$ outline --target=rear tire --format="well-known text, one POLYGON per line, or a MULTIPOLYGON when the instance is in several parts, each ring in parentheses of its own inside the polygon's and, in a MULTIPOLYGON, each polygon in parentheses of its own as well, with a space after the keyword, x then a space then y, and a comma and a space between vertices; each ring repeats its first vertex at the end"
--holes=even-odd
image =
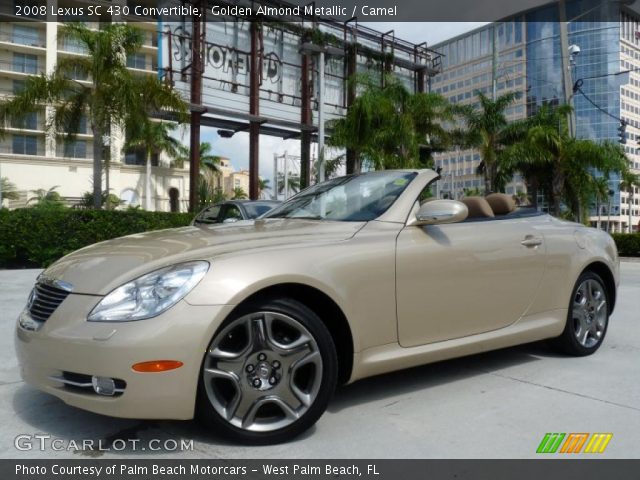
POLYGON ((575 356, 584 356, 593 354, 601 345, 605 337, 609 321, 609 300, 607 290, 601 277, 591 271, 585 271, 580 275, 573 289, 565 328, 561 336, 554 340, 555 346, 565 353, 575 356))
POLYGON ((336 387, 338 372, 338 363, 335 345, 325 325, 315 313, 303 304, 292 299, 260 300, 240 307, 221 327, 212 340, 203 360, 197 398, 196 415, 206 426, 232 440, 244 444, 272 444, 288 441, 310 428, 324 412, 336 387))

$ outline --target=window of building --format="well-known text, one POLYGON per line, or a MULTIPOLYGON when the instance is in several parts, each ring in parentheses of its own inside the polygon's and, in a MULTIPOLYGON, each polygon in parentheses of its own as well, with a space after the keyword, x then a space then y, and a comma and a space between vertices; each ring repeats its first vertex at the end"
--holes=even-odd
POLYGON ((135 54, 131 54, 127 56, 127 66, 131 68, 142 69, 146 69, 146 58, 144 54, 136 53, 135 54))
POLYGON ((79 120, 76 128, 72 129, 70 124, 66 124, 65 130, 75 134, 86 134, 88 130, 87 131, 87 126, 88 124, 86 115, 82 115, 79 120))
POLYGON ((85 141, 81 140, 76 140, 74 141, 69 141, 65 142, 64 147, 64 157, 75 158, 86 158, 87 149, 87 145, 85 141))
POLYGON ((42 46, 42 44, 38 30, 35 27, 14 24, 13 29, 12 42, 18 44, 34 46, 42 46))
POLYGON ((13 53, 13 70, 17 72, 25 73, 30 74, 36 74, 38 66, 38 60, 36 55, 25 54, 19 53, 13 53))
MULTIPOLYGON (((514 23, 514 40, 517 45, 523 41, 522 34, 522 24, 520 21, 516 20, 514 23)), ((522 51, 520 50, 519 49, 517 53, 516 51, 516 57, 518 57, 522 55, 522 51), (520 55, 517 54, 520 53, 520 55)))
POLYGON ((70 69, 69 69, 68 73, 69 77, 75 80, 80 80, 87 81, 89 76, 87 72, 79 69, 79 68, 74 67, 70 69))
POLYGON ((24 117, 20 118, 13 118, 10 125, 14 128, 19 128, 23 129, 36 130, 38 126, 37 124, 38 122, 37 112, 28 112, 24 117))
MULTIPOLYGON (((128 165, 146 165, 146 151, 143 149, 133 149, 125 152, 124 163, 128 165)), ((159 157, 157 153, 152 153, 151 158, 151 166, 158 166, 159 162, 159 157)))
POLYGON ((63 36, 62 39, 62 50, 69 52, 77 53, 82 54, 87 54, 87 47, 76 39, 67 36, 63 36))
POLYGON ((31 155, 37 155, 37 137, 32 135, 13 135, 12 148, 14 154, 31 155))
POLYGON ((25 81, 23 80, 13 80, 13 94, 16 95, 20 93, 24 90, 25 86, 25 81))

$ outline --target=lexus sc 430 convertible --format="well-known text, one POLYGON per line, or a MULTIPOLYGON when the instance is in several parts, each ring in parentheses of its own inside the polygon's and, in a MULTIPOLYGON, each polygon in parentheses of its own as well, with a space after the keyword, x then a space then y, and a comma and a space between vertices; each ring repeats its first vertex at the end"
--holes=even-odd
POLYGON ((216 431, 241 442, 264 443, 288 440, 313 425, 326 409, 336 385, 404 368, 548 338, 567 355, 592 355, 602 345, 616 300, 619 266, 615 244, 607 233, 516 206, 511 197, 500 193, 454 201, 428 199, 437 174, 429 169, 373 172, 336 178, 310 187, 256 220, 155 231, 102 242, 71 253, 46 269, 39 277, 16 327, 16 347, 24 380, 76 407, 116 417, 167 419, 198 419, 216 431))

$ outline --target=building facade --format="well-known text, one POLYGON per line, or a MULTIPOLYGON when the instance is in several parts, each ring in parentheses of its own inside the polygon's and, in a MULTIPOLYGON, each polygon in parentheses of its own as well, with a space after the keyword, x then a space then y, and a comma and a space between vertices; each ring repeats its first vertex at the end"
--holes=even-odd
MULTIPOLYGON (((81 122, 79 132, 73 142, 65 142, 62 137, 46 130, 45 123, 51 107, 44 107, 40 111, 27 116, 24 120, 4 126, 4 134, 0 141, 0 175, 16 185, 20 196, 18 201, 3 200, 3 205, 11 207, 23 206, 34 190, 57 187, 57 192, 71 205, 78 202, 85 192, 92 191, 92 135, 85 119, 81 122)), ((20 91, 29 76, 52 72, 58 60, 63 57, 86 55, 82 46, 59 34, 60 23, 35 19, 14 21, 12 4, 0 9, 0 97, 5 99, 20 91)), ((111 160, 107 174, 110 191, 130 206, 144 205, 145 187, 145 164, 144 152, 124 151, 125 136, 115 131, 109 140, 111 160)), ((187 161, 184 168, 172 168, 169 158, 153 158, 151 189, 152 193, 151 210, 166 211, 186 211, 188 207, 189 172, 187 161)), ((139 22, 135 25, 144 31, 144 44, 140 52, 127 58, 127 66, 138 75, 157 75, 158 45, 157 21, 139 22)), ((99 24, 88 23, 89 28, 98 28, 99 24)), ((86 82, 87 78, 76 78, 80 82, 86 82)))
MULTIPOLYGON (((490 96, 493 92, 494 78, 498 95, 508 91, 520 91, 520 99, 506 110, 508 120, 521 119, 533 114, 544 103, 557 104, 564 103, 563 72, 561 49, 559 4, 554 3, 481 28, 433 46, 443 54, 443 73, 431 80, 430 90, 440 93, 454 103, 477 103, 474 93, 477 89, 490 96)), ((575 109, 576 137, 598 141, 619 141, 620 119, 627 124, 627 140, 624 146, 633 173, 640 173, 640 160, 636 138, 640 138, 640 23, 631 12, 620 11, 618 4, 589 1, 568 1, 566 5, 568 44, 578 46, 580 53, 572 56, 569 71, 571 85, 582 79, 581 91, 585 94, 574 93, 571 100, 575 109)), ((621 189, 619 175, 614 174, 609 177, 609 198, 602 204, 591 204, 590 219, 593 225, 614 232, 638 231, 640 212, 638 187, 629 190, 621 189)), ((475 173, 481 158, 476 150, 468 150, 437 155, 436 164, 442 168, 441 190, 459 197, 466 189, 483 188, 482 178, 475 173)), ((517 177, 507 187, 507 193, 516 194, 526 189, 522 178, 517 177)))

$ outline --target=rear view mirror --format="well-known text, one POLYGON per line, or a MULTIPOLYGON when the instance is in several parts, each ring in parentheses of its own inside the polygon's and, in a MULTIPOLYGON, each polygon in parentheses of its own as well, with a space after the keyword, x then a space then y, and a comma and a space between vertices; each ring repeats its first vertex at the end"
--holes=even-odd
POLYGON ((416 214, 415 219, 410 225, 427 225, 453 223, 459 222, 465 220, 468 214, 467 206, 461 202, 453 200, 434 200, 425 203, 421 206, 416 214))

